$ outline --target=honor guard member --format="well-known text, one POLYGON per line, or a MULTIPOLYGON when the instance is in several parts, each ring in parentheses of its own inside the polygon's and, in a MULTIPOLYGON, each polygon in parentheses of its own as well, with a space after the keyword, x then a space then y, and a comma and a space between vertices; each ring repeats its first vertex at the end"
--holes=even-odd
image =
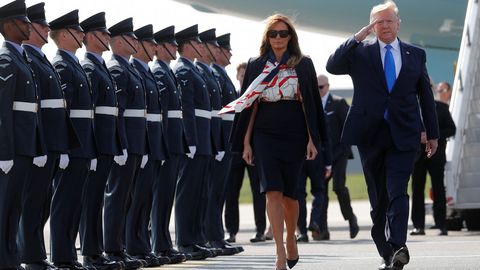
MULTIPOLYGON (((224 143, 225 155, 221 161, 215 162, 213 186, 218 192, 210 198, 215 198, 215 205, 211 205, 208 210, 214 211, 216 220, 215 230, 215 234, 210 243, 213 247, 224 249, 231 247, 229 243, 224 240, 224 229, 222 215, 227 189, 228 180, 232 159, 230 148, 228 144, 230 134, 233 122, 234 113, 229 113, 221 115, 221 139, 224 143)), ((227 74, 224 67, 230 64, 229 60, 231 56, 230 49, 229 34, 221 36, 223 38, 216 37, 217 46, 207 43, 214 56, 214 62, 210 63, 214 75, 219 85, 221 96, 221 108, 237 98, 235 88, 227 74), (225 54, 223 48, 228 51, 225 54)), ((243 247, 239 246, 234 246, 236 250, 235 253, 243 252, 243 247)))
POLYGON ((196 65, 201 74, 206 82, 209 92, 212 109, 211 130, 216 156, 211 162, 210 175, 206 191, 206 200, 204 201, 205 213, 203 221, 203 232, 209 248, 221 249, 221 255, 232 255, 237 253, 237 249, 228 245, 223 243, 224 235, 222 218, 224 185, 224 181, 221 177, 221 163, 224 157, 225 151, 225 143, 222 136, 222 121, 221 117, 218 113, 222 106, 221 90, 218 82, 214 75, 210 64, 215 62, 214 52, 218 45, 216 38, 215 29, 209 29, 199 34, 203 48, 202 57, 197 58, 196 65))
POLYGON ((146 97, 147 109, 147 128, 149 148, 149 157, 146 165, 137 175, 134 183, 132 201, 127 214, 126 233, 126 251, 136 258, 145 260, 147 263, 146 267, 156 267, 169 262, 168 257, 157 257, 152 251, 149 228, 153 196, 153 186, 155 181, 161 181, 158 177, 159 170, 167 156, 167 149, 164 139, 162 124, 162 109, 160 96, 160 92, 165 90, 164 85, 158 85, 148 65, 155 54, 156 44, 153 38, 153 26, 149 24, 134 31, 135 36, 137 37, 136 52, 131 59, 131 63, 138 73, 142 81, 146 97))
POLYGON ((81 144, 82 145, 69 153, 70 162, 67 168, 59 173, 54 181, 50 224, 51 230, 51 246, 52 260, 58 268, 78 269, 83 267, 77 260, 75 244, 81 213, 83 188, 89 172, 96 169, 96 161, 97 152, 93 127, 94 107, 91 90, 88 79, 75 54, 76 50, 82 47, 82 41, 85 35, 79 24, 78 10, 74 10, 50 22, 50 36, 58 47, 57 53, 53 60, 53 65, 59 74, 70 117, 81 144))
POLYGON ((129 62, 129 57, 136 52, 136 38, 133 32, 133 18, 128 18, 112 26, 108 30, 111 34, 110 44, 112 51, 112 59, 106 64, 117 86, 118 116, 118 124, 122 146, 126 147, 121 156, 115 156, 114 160, 121 162, 127 162, 122 166, 114 162, 107 184, 105 196, 104 223, 104 241, 107 257, 111 260, 124 262, 126 269, 135 269, 147 265, 146 261, 133 258, 124 250, 125 246, 126 225, 127 213, 132 195, 135 177, 141 166, 145 166, 148 160, 146 109, 145 94, 141 78, 136 70, 129 62))
MULTIPOLYGON (((115 83, 108 70, 102 57, 102 53, 109 50, 110 33, 106 27, 105 12, 100 12, 84 20, 80 24, 85 34, 84 42, 86 49, 85 57, 81 64, 90 81, 93 99, 95 106, 95 121, 94 125, 95 135, 98 151, 97 166, 96 170, 90 173, 85 184, 84 191, 82 213, 79 230, 84 266, 90 269, 120 269, 123 263, 111 261, 103 255, 103 231, 102 216, 104 193, 114 156, 122 155, 122 148, 118 131, 117 118, 118 113, 115 83)), ((121 160, 115 160, 120 165, 125 165, 121 160)))
POLYGON ((205 200, 204 195, 201 191, 207 183, 208 171, 213 153, 210 122, 211 118, 211 107, 208 89, 204 80, 192 61, 197 57, 200 57, 199 49, 201 41, 198 36, 198 25, 194 25, 176 33, 175 38, 179 45, 178 50, 180 57, 174 68, 174 72, 182 95, 182 109, 187 143, 189 150, 188 157, 182 174, 177 184, 175 212, 176 222, 176 238, 179 251, 191 256, 193 260, 201 260, 214 255, 211 251, 199 245, 204 243, 201 236, 202 223, 202 205, 201 200, 205 200))
POLYGON ((180 263, 186 260, 186 255, 173 248, 172 242, 169 229, 170 220, 175 194, 177 179, 181 175, 185 158, 186 149, 186 145, 182 115, 181 97, 181 93, 177 86, 177 82, 174 74, 169 65, 171 60, 176 60, 177 45, 174 34, 174 26, 170 26, 155 33, 154 38, 157 44, 156 53, 156 61, 152 68, 155 78, 159 84, 166 88, 161 93, 162 107, 164 112, 163 125, 164 131, 166 135, 169 155, 160 170, 159 180, 154 182, 153 189, 153 194, 152 219, 151 223, 153 251, 159 256, 169 257, 170 264, 180 263))
POLYGON ((27 8, 27 15, 31 22, 31 32, 28 40, 23 41, 23 47, 30 60, 30 66, 36 75, 36 79, 40 101, 40 113, 42 124, 43 137, 48 153, 47 161, 44 167, 33 166, 30 173, 35 179, 26 183, 24 191, 25 195, 19 233, 17 240, 20 246, 21 256, 21 261, 26 264, 26 269, 32 270, 51 269, 56 269, 47 259, 44 237, 44 227, 49 217, 50 209, 52 180, 58 163, 60 168, 65 169, 69 162, 68 155, 69 150, 79 147, 80 145, 70 118, 69 118, 59 76, 41 49, 48 41, 49 25, 45 18, 44 2, 42 2, 27 8))
POLYGON ((29 38, 29 34, 31 30, 30 22, 26 15, 26 7, 24 1, 15 1, 0 7, 0 32, 5 40, 0 49, 0 170, 0 269, 19 269, 21 261, 16 241, 23 201, 23 189, 30 171, 32 163, 37 166, 43 166, 47 160, 40 124, 40 120, 37 114, 39 101, 34 74, 28 64, 24 49, 20 46, 23 41, 29 38))

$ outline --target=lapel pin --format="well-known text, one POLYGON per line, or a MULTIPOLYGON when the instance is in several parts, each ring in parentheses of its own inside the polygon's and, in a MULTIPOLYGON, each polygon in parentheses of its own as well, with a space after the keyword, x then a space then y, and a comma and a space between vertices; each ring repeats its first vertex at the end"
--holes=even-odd
POLYGON ((409 55, 411 53, 408 51, 406 51, 406 54, 409 55))

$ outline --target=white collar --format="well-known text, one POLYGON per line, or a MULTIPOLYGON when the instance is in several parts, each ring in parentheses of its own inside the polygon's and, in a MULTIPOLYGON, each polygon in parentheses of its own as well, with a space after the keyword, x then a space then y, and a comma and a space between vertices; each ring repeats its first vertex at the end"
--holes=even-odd
MULTIPOLYGON (((393 49, 399 52, 400 52, 400 44, 398 40, 398 39, 397 37, 394 41, 389 44, 393 49)), ((378 39, 379 44, 380 48, 381 49, 385 49, 385 45, 386 47, 387 43, 385 43, 378 39)))

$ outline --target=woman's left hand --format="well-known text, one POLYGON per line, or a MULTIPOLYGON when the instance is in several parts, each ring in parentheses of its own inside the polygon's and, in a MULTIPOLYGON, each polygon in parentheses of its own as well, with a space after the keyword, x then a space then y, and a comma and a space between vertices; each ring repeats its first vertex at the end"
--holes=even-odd
POLYGON ((310 138, 309 141, 307 145, 307 152, 306 159, 309 160, 314 160, 316 157, 318 153, 318 152, 312 140, 310 138))

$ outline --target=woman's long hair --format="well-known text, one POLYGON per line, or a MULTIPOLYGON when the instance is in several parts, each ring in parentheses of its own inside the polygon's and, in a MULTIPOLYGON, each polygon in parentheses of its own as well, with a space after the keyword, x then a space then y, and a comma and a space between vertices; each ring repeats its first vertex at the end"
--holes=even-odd
POLYGON ((262 41, 260 48, 260 56, 265 57, 271 49, 269 39, 267 34, 274 24, 278 22, 282 22, 286 24, 288 28, 290 35, 290 39, 288 44, 287 49, 290 55, 290 57, 287 62, 287 66, 291 67, 295 67, 299 63, 303 56, 298 42, 298 37, 295 29, 291 20, 286 16, 278 13, 271 16, 266 19, 266 26, 263 34, 262 41))

